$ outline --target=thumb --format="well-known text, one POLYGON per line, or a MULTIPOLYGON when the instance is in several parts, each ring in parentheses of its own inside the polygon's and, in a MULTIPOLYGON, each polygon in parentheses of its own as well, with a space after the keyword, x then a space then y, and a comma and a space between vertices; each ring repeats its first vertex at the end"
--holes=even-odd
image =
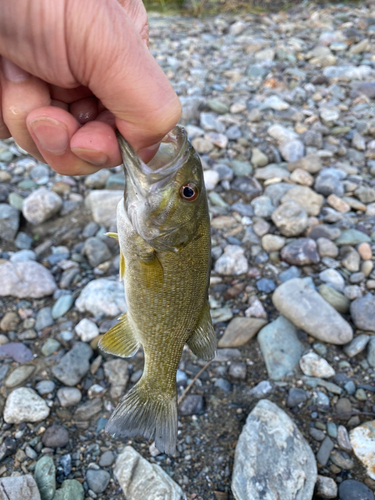
POLYGON ((102 102, 106 108, 114 114, 118 130, 138 152, 156 144, 175 126, 181 116, 181 108, 179 100, 167 78, 143 42, 136 24, 116 0, 67 0, 68 7, 66 11, 67 48, 69 64, 74 77, 82 84, 88 87, 102 102))

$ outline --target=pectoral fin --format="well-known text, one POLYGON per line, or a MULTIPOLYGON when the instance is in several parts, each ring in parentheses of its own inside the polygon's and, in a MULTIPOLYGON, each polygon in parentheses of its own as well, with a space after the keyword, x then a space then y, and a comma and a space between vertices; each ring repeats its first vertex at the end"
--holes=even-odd
POLYGON ((119 273, 120 281, 124 279, 125 273, 125 259, 120 249, 119 262, 119 273))
POLYGON ((136 338, 133 328, 130 324, 126 313, 119 318, 119 322, 106 333, 99 342, 99 348, 103 351, 107 353, 122 357, 130 357, 135 355, 139 348, 140 344, 136 338))
POLYGON ((108 237, 110 237, 116 239, 118 242, 118 233, 112 232, 108 232, 104 234, 108 237))
POLYGON ((142 280, 145 285, 150 288, 155 288, 159 287, 163 284, 164 274, 163 268, 161 263, 156 253, 153 253, 148 260, 141 260, 139 264, 140 265, 141 273, 142 280))
POLYGON ((201 359, 208 360, 212 359, 215 355, 217 344, 216 336, 213 327, 210 312, 208 301, 204 304, 201 314, 193 333, 187 343, 192 352, 201 359))

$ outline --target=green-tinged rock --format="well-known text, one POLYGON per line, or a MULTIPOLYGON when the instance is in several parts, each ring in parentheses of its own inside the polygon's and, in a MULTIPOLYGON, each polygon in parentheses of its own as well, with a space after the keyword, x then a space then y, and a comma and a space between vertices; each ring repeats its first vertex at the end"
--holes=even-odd
POLYGON ((336 126, 331 129, 330 132, 331 135, 344 135, 351 131, 351 127, 345 126, 336 126))
POLYGON ((17 194, 13 192, 9 194, 8 201, 11 206, 21 211, 22 211, 23 204, 24 198, 17 194))
POLYGON ((57 490, 52 500, 84 500, 84 490, 82 484, 75 480, 65 480, 62 484, 61 489, 57 490))
POLYGON ((37 184, 32 180, 26 179, 21 181, 16 185, 22 190, 26 190, 25 191, 37 189, 37 184))
POLYGON ((41 500, 52 500, 54 497, 56 489, 56 482, 55 477, 56 473, 55 466, 53 460, 50 456, 43 456, 36 464, 34 474, 34 478, 36 482, 41 496, 41 500))
POLYGON ((227 105, 216 99, 211 99, 207 101, 207 106, 213 111, 219 114, 224 114, 229 112, 229 108, 227 105))
POLYGON ((365 242, 371 242, 371 238, 366 234, 358 230, 354 229, 349 229, 341 232, 341 234, 337 240, 335 240, 335 244, 339 246, 347 245, 351 245, 353 246, 365 242))
POLYGON ((233 170, 235 176, 240 177, 244 176, 251 175, 253 171, 253 166, 249 163, 236 160, 231 161, 231 166, 233 170))
POLYGON ((41 350, 42 354, 45 356, 49 356, 59 349, 61 345, 60 342, 59 342, 55 339, 49 338, 44 344, 41 350))
POLYGON ((123 173, 119 173, 121 174, 114 174, 109 177, 106 182, 105 189, 112 190, 123 190, 125 186, 125 178, 123 173))
POLYGON ((213 191, 209 193, 208 196, 209 199, 212 204, 223 208, 227 208, 229 205, 223 200, 219 194, 214 191, 213 191))
POLYGON ((333 307, 340 313, 344 314, 348 313, 350 306, 350 301, 342 294, 330 286, 324 284, 319 287, 319 292, 322 297, 333 307))

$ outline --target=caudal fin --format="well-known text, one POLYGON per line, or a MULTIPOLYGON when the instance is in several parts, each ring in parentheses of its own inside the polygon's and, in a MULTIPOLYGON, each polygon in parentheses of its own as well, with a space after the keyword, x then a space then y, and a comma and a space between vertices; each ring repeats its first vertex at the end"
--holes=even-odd
POLYGON ((177 396, 171 398, 164 394, 154 394, 142 384, 142 379, 138 384, 133 387, 122 399, 111 416, 106 426, 106 431, 116 438, 138 436, 142 436, 148 439, 155 439, 155 445, 160 452, 164 452, 171 455, 175 453, 177 438, 177 396))

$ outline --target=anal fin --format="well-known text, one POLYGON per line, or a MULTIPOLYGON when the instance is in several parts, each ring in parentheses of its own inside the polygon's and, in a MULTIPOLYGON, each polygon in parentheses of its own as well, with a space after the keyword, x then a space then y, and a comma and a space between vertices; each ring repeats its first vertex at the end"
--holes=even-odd
POLYGON ((215 355, 217 344, 216 336, 214 330, 212 323, 208 301, 204 304, 202 311, 193 333, 187 342, 189 347, 195 355, 204 360, 211 360, 215 355))
POLYGON ((119 322, 110 329, 101 339, 98 345, 101 350, 107 353, 122 357, 130 357, 135 355, 139 348, 140 344, 135 335, 132 327, 129 322, 127 314, 125 313, 119 318, 119 322))

